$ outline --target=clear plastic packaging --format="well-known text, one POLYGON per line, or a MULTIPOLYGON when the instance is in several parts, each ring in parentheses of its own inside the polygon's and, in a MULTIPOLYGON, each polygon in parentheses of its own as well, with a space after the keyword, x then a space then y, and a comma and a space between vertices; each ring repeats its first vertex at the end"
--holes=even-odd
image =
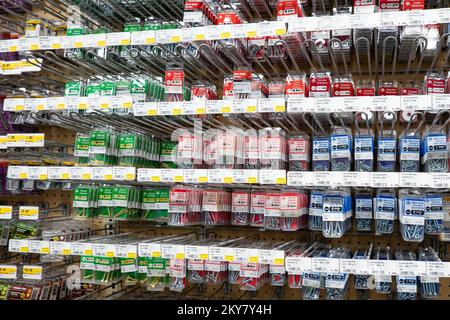
POLYGON ((350 189, 342 189, 340 190, 330 190, 325 192, 323 197, 322 226, 322 233, 325 238, 340 238, 351 228, 352 206, 352 201, 350 189))
POLYGON ((356 229, 357 231, 368 232, 372 231, 373 217, 373 196, 371 191, 362 191, 355 194, 355 215, 356 229))
MULTIPOLYGON (((327 273, 325 277, 326 299, 329 300, 344 300, 348 291, 349 281, 349 274, 345 273, 327 273)), ((333 259, 347 259, 351 257, 349 249, 342 247, 338 247, 330 250, 327 257, 333 259)))
MULTIPOLYGON (((389 294, 391 293, 392 285, 392 276, 388 275, 376 275, 375 278, 375 289, 377 293, 382 294, 389 294)), ((376 260, 391 260, 392 258, 389 247, 384 248, 382 247, 378 247, 374 249, 371 259, 376 260)))
POLYGON ((249 190, 243 189, 232 190, 231 215, 231 224, 234 225, 241 226, 250 225, 250 214, 251 194, 249 190))
POLYGON ((265 224, 265 218, 264 220, 265 212, 265 192, 263 191, 259 191, 253 190, 251 194, 251 198, 250 219, 250 225, 256 227, 263 227, 265 224))
MULTIPOLYGON (((421 296, 425 299, 429 299, 438 298, 440 295, 440 281, 439 277, 433 276, 429 276, 423 277, 419 277, 419 291, 421 296)), ((419 261, 430 261, 439 262, 441 261, 437 253, 430 247, 428 247, 419 249, 418 257, 419 261)))
POLYGON ((375 232, 377 235, 384 234, 392 234, 394 230, 394 222, 397 218, 397 198, 393 190, 388 190, 378 189, 374 202, 375 232))
POLYGON ((308 226, 309 230, 320 231, 322 230, 322 223, 323 201, 324 191, 318 190, 312 190, 310 194, 309 210, 308 219, 308 226))
POLYGON ((425 205, 425 234, 436 234, 442 232, 444 229, 444 203, 442 194, 429 192, 424 195, 425 205))
POLYGON ((310 164, 310 149, 311 149, 309 136, 302 132, 298 132, 296 133, 292 133, 288 136, 289 160, 289 171, 308 171, 310 164))
POLYGON ((397 135, 394 128, 395 124, 395 114, 391 112, 384 112, 381 114, 380 127, 380 133, 378 137, 377 169, 378 172, 395 172, 396 170, 397 139, 397 135), (384 127, 384 120, 390 120, 391 124, 391 128, 387 133, 384 127))
POLYGON ((419 113, 414 113, 411 117, 405 129, 399 137, 400 160, 400 172, 420 172, 420 130, 423 123, 424 123, 423 114, 419 113), (410 130, 410 127, 413 121, 418 115, 422 115, 422 120, 418 126, 414 130, 410 130))
POLYGON ((355 171, 362 172, 372 172, 374 168, 374 134, 372 129, 369 123, 369 114, 362 112, 355 114, 355 126, 354 149, 354 153, 355 171), (365 123, 367 128, 360 128, 359 123, 360 117, 365 123))
POLYGON ((424 219, 426 204, 423 196, 417 191, 401 189, 398 196, 399 198, 399 212, 400 230, 403 240, 415 242, 422 242, 424 238, 425 226, 425 217, 424 219))
POLYGON ((202 224, 208 226, 226 225, 230 224, 231 208, 231 196, 230 192, 224 190, 214 189, 207 189, 202 191, 202 224))
MULTIPOLYGON (((418 282, 417 277, 396 276, 397 290, 397 300, 417 300, 417 288, 418 282)), ((395 254, 396 261, 397 260, 417 261, 417 257, 415 253, 411 251, 399 250, 395 254)))

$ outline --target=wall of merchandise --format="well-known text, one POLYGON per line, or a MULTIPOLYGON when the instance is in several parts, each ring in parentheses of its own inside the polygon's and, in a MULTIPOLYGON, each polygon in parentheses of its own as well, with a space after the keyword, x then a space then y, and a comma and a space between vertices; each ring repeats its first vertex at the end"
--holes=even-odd
POLYGON ((142 0, 138 1, 0 0, 0 300, 183 299, 407 300, 450 299, 450 18, 449 0, 367 0, 363 1, 295 0, 142 0))

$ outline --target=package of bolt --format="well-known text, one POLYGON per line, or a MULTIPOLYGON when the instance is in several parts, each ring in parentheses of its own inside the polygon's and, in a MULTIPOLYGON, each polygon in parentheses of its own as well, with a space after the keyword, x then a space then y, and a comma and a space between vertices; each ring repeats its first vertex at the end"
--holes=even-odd
POLYGON ((250 217, 250 225, 256 227, 264 227, 265 221, 264 214, 265 216, 265 205, 266 199, 265 197, 266 193, 264 191, 260 191, 252 190, 250 197, 251 198, 250 217))
MULTIPOLYGON (((375 282, 375 289, 377 293, 382 294, 389 294, 391 293, 392 285, 392 276, 390 275, 376 275, 374 276, 375 282)), ((391 252, 389 247, 378 247, 373 250, 371 259, 374 260, 392 260, 392 257, 391 252)))
POLYGON ((368 232, 372 231, 373 211, 373 196, 371 192, 363 190, 356 193, 355 196, 355 222, 357 231, 368 232))
MULTIPOLYGON (((355 274, 354 277, 354 286, 356 290, 368 290, 369 288, 369 281, 371 276, 369 275, 355 274)), ((371 255, 372 247, 371 247, 367 250, 363 250, 359 248, 357 249, 352 258, 352 259, 361 260, 369 260, 371 255)))
MULTIPOLYGON (((396 276, 397 292, 397 297, 396 295, 397 300, 417 300, 417 291, 418 281, 417 277, 413 277, 409 276, 408 277, 402 276, 396 276)), ((402 250, 398 250, 395 254, 395 259, 401 261, 417 261, 417 256, 415 252, 411 251, 402 250)))
POLYGON ((142 197, 141 203, 142 215, 142 219, 150 221, 165 222, 167 221, 169 205, 169 188, 145 188, 141 191, 142 197))
POLYGON ((437 234, 444 231, 444 203, 442 194, 439 193, 427 192, 424 199, 425 201, 425 215, 424 213, 425 221, 425 234, 437 234))
POLYGON ((178 139, 178 144, 176 162, 178 168, 188 169, 201 168, 203 163, 202 158, 203 149, 202 146, 203 141, 202 137, 202 133, 196 132, 194 133, 186 131, 179 134, 178 139))
POLYGON ((116 274, 116 258, 94 257, 94 270, 93 283, 98 284, 109 284, 113 282, 116 274))
POLYGON ((130 286, 135 285, 138 283, 138 270, 137 259, 133 258, 119 258, 121 277, 123 281, 122 283, 126 286, 130 286))
POLYGON ((78 185, 73 191, 73 208, 75 208, 75 217, 80 218, 92 218, 96 217, 97 199, 97 188, 91 185, 78 185))
MULTIPOLYGON (((349 273, 327 273, 325 277, 326 299, 329 300, 344 300, 348 291, 349 281, 349 273)), ((346 248, 343 247, 331 248, 327 257, 333 259, 350 259, 351 255, 350 251, 346 248)))
POLYGON ((448 172, 448 152, 445 129, 441 126, 433 125, 427 126, 424 131, 422 135, 421 146, 421 162, 423 171, 428 172, 439 172, 444 173, 448 172))
POLYGON ((259 130, 259 140, 261 160, 261 169, 282 170, 286 170, 287 152, 287 141, 286 134, 284 130, 280 128, 264 128, 259 130))
POLYGON ((397 198, 395 192, 392 190, 388 190, 378 189, 373 205, 374 209, 375 227, 375 235, 392 234, 394 230, 394 223, 397 218, 397 198))
POLYGON ((201 223, 202 190, 198 189, 179 186, 175 186, 170 189, 169 196, 168 225, 177 226, 183 226, 196 225, 201 223))
POLYGON ((352 206, 352 199, 350 189, 343 189, 341 190, 329 190, 325 192, 323 196, 322 221, 322 233, 325 238, 340 238, 351 228, 352 206))
POLYGON ((377 145, 378 148, 377 153, 377 172, 396 172, 397 144, 397 133, 394 128, 395 124, 395 115, 391 112, 386 112, 381 115, 382 118, 380 123, 380 127, 377 145), (391 114, 391 119, 389 119, 391 122, 391 128, 387 133, 384 127, 384 120, 385 114, 389 114, 387 113, 391 114))
POLYGON ((293 19, 295 19, 299 17, 303 17, 305 16, 303 6, 302 8, 302 3, 298 0, 278 0, 277 3, 277 21, 283 21, 287 22, 293 19))
POLYGON ((223 284, 228 278, 228 271, 227 273, 228 262, 221 261, 217 261, 205 260, 204 264, 205 272, 205 280, 206 284, 219 285, 223 284))
MULTIPOLYGON (((419 277, 419 290, 421 297, 425 299, 429 299, 438 298, 440 295, 440 280, 439 276, 433 275, 423 276, 419 277)), ((419 248, 418 259, 420 261, 442 262, 441 261, 437 253, 430 247, 426 247, 424 248, 419 248)))
POLYGON ((280 202, 281 219, 281 225, 280 227, 282 231, 294 231, 306 228, 308 224, 308 207, 309 199, 308 195, 304 191, 292 189, 287 189, 281 190, 280 202))
POLYGON ((322 229, 322 220, 323 202, 323 198, 324 192, 320 190, 312 190, 310 193, 309 209, 308 216, 308 230, 321 231, 322 229))
POLYGON ((208 226, 227 225, 230 223, 231 197, 230 193, 226 191, 222 190, 208 189, 202 190, 202 224, 208 226))
POLYGON ((186 276, 187 276, 186 259, 169 259, 169 291, 181 292, 186 288, 187 284, 187 280, 186 276))
POLYGON ((245 291, 256 291, 266 282, 267 278, 268 269, 268 265, 257 263, 242 263, 241 265, 239 289, 245 291))
POLYGON ((250 206, 251 198, 250 200, 251 195, 250 191, 246 189, 236 189, 232 191, 231 212, 231 225, 244 226, 250 225, 250 206))
POLYGON ((402 189, 398 193, 400 231, 404 241, 418 242, 422 242, 424 238, 425 226, 425 218, 424 220, 426 202, 423 196, 417 191, 402 189))
POLYGON ((188 259, 187 264, 187 279, 188 283, 193 284, 200 284, 205 283, 205 260, 195 259, 188 259))
POLYGON ((149 258, 149 260, 147 267, 147 291, 164 291, 166 284, 166 278, 169 276, 166 274, 166 270, 169 265, 169 259, 162 258, 158 257, 149 258))
POLYGON ((308 85, 306 74, 289 74, 286 76, 285 85, 285 96, 287 99, 292 98, 303 97, 307 97, 309 92, 308 91, 309 88, 308 85))
POLYGON ((353 139, 351 129, 347 127, 337 127, 337 126, 333 128, 333 131, 330 135, 330 145, 331 171, 351 171, 352 167, 352 157, 353 139))
POLYGON ((293 132, 288 135, 288 143, 289 165, 289 171, 309 171, 311 146, 310 137, 304 132, 299 132, 293 132))

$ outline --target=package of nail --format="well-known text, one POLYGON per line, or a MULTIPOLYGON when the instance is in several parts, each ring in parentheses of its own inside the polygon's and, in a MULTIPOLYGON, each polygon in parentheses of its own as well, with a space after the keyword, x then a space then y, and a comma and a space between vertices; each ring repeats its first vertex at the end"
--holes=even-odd
POLYGON ((397 218, 397 198, 395 192, 392 190, 387 190, 379 189, 374 200, 374 205, 375 231, 376 235, 385 234, 392 234, 394 230, 394 223, 397 218))

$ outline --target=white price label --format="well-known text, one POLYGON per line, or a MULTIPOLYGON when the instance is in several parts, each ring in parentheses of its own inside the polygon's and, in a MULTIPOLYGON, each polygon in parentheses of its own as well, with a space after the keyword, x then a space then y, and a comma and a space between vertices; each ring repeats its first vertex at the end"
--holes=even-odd
POLYGON ((286 271, 290 274, 301 274, 304 272, 310 272, 312 269, 312 259, 307 257, 291 256, 287 256, 285 259, 286 271))
POLYGON ((23 279, 37 280, 41 280, 42 278, 43 269, 42 266, 34 265, 25 265, 24 264, 22 272, 23 271, 22 276, 23 274, 23 279))
POLYGON ((322 172, 316 171, 318 172, 314 172, 314 185, 317 186, 330 186, 331 178, 331 172, 327 171, 320 171, 322 172))
POLYGON ((66 109, 66 101, 65 97, 49 97, 48 99, 47 97, 47 102, 45 108, 45 110, 62 110, 66 109))
POLYGON ((392 188, 399 187, 400 180, 399 173, 395 172, 375 172, 371 173, 370 185, 371 187, 380 188, 392 188))
POLYGON ((369 273, 372 275, 380 276, 391 275, 396 275, 397 273, 397 265, 395 260, 369 260, 369 273))
POLYGON ((156 116, 158 113, 158 103, 156 102, 146 102, 144 103, 134 103, 133 105, 134 109, 133 107, 134 116, 156 116))
POLYGON ((426 263, 425 261, 397 261, 397 274, 400 276, 410 277, 419 276, 427 276, 426 263))
POLYGON ((156 34, 154 30, 144 30, 146 31, 141 31, 131 32, 131 45, 148 45, 155 44, 156 42, 156 34))
POLYGON ((48 167, 29 167, 28 175, 29 173, 28 179, 33 180, 47 180, 48 178, 48 167))
POLYGON ((10 206, 0 205, 0 220, 8 220, 12 219, 12 210, 13 210, 12 206, 10 206))
POLYGON ((40 240, 29 240, 28 243, 29 249, 29 253, 42 254, 49 254, 50 252, 50 242, 45 240, 44 241, 40 240))
POLYGON ((377 97, 372 97, 372 99, 373 103, 372 103, 374 112, 375 111, 397 111, 401 109, 401 103, 400 96, 375 96, 377 97))
POLYGON ((131 33, 129 32, 116 32, 112 33, 108 33, 107 36, 107 45, 110 46, 123 46, 130 45, 131 43, 131 33))
POLYGON ((259 171, 257 170, 250 170, 252 169, 246 170, 242 170, 236 169, 232 171, 233 177, 233 182, 236 183, 254 184, 259 183, 259 171))
POLYGON ((50 241, 50 254, 67 255, 71 255, 72 253, 71 244, 70 242, 60 241, 50 241))
POLYGON ((186 245, 185 248, 186 259, 204 260, 208 260, 209 258, 209 248, 206 246, 186 245))
POLYGON ((286 103, 284 98, 270 98, 266 99, 259 99, 258 102, 258 112, 285 112, 286 110, 286 103))
POLYGON ((85 46, 88 47, 105 47, 107 44, 107 34, 90 34, 84 36, 85 46))
POLYGON ((138 246, 138 255, 141 257, 153 257, 157 258, 161 257, 162 248, 160 243, 139 243, 138 246))
POLYGON ((74 242, 71 244, 72 254, 73 255, 80 255, 89 256, 93 255, 93 245, 92 243, 82 242, 74 242))
POLYGON ((134 181, 136 178, 136 168, 134 167, 113 167, 113 180, 124 181, 134 181))
POLYGON ((17 266, 13 265, 0 265, 0 279, 16 279, 17 277, 17 266))
POLYGON ((66 180, 70 178, 69 172, 69 168, 71 167, 48 167, 48 179, 53 180, 60 180, 58 179, 66 180))
POLYGON ((181 29, 166 29, 164 30, 160 30, 156 31, 156 37, 157 43, 165 44, 170 43, 177 43, 182 41, 183 30, 181 29))
POLYGON ((313 258, 312 259, 312 271, 315 272, 328 272, 328 268, 331 259, 327 258, 319 258, 315 257, 313 258))
POLYGON ((431 173, 431 186, 434 188, 449 188, 450 186, 450 174, 446 173, 431 173))
POLYGON ((366 187, 370 186, 370 173, 368 172, 342 172, 343 185, 346 186, 357 186, 366 187))
POLYGON ((287 183, 286 175, 286 171, 284 170, 260 170, 260 183, 263 184, 278 184, 282 185, 287 183))
POLYGON ((3 109, 4 111, 19 112, 24 111, 25 105, 25 99, 23 98, 13 98, 9 99, 5 99, 3 105, 3 109))
POLYGON ((185 169, 183 172, 184 182, 189 183, 207 183, 208 181, 208 170, 204 169, 185 169))
POLYGON ((185 259, 185 247, 184 245, 170 244, 162 244, 162 258, 171 259, 185 259))
POLYGON ((315 112, 320 113, 327 113, 336 111, 336 108, 334 104, 335 99, 333 98, 316 98, 315 101, 315 112))
POLYGON ((115 246, 112 244, 102 244, 94 243, 93 246, 93 254, 94 256, 105 257, 110 258, 115 257, 115 246))
POLYGON ((432 95, 405 95, 401 96, 401 102, 402 110, 409 110, 413 111, 420 110, 428 110, 432 109, 432 95))
POLYGON ((194 100, 192 101, 186 101, 182 103, 183 114, 190 115, 201 115, 206 113, 206 101, 202 100, 194 100))
POLYGON ((340 273, 347 273, 361 275, 367 275, 369 274, 368 261, 367 259, 340 259, 340 273))
POLYGON ((424 188, 428 188, 430 187, 432 183, 431 178, 432 178, 429 173, 415 173, 401 172, 400 175, 400 186, 403 187, 413 187, 424 188))
POLYGON ((310 171, 305 171, 295 172, 291 171, 287 173, 287 184, 290 186, 313 186, 315 182, 314 177, 314 172, 310 171))
POLYGON ((92 171, 91 167, 69 167, 69 178, 73 180, 91 180, 92 176, 92 171))
POLYGON ((39 216, 39 207, 37 206, 20 206, 19 209, 19 219, 22 220, 38 220, 39 216))
POLYGON ((228 247, 219 247, 211 246, 213 247, 209 247, 209 259, 213 261, 224 261, 231 262, 235 261, 235 257, 234 248, 228 247))
POLYGON ((115 256, 119 258, 129 258, 133 259, 137 258, 137 245, 132 245, 128 244, 130 245, 115 245, 115 256))
POLYGON ((10 239, 8 245, 8 250, 9 252, 28 253, 29 249, 28 239, 10 239))

